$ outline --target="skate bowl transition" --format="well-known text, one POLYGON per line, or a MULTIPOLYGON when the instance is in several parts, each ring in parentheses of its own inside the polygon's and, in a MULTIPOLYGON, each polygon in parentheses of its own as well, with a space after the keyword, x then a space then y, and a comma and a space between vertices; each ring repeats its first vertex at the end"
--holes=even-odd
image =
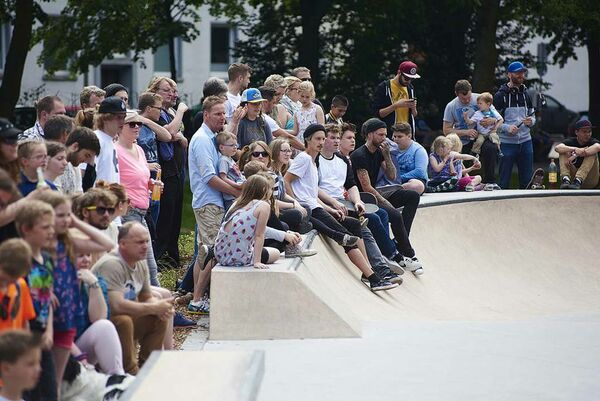
POLYGON ((407 271, 403 276, 404 282, 398 289, 373 294, 359 279, 360 273, 348 260, 338 245, 318 235, 308 235, 303 245, 318 249, 318 254, 310 258, 281 260, 269 270, 259 271, 249 268, 215 268, 212 273, 210 331, 210 341, 359 337, 377 322, 454 321, 521 321, 535 319, 578 319, 600 315, 600 218, 600 191, 499 191, 479 194, 440 194, 424 196, 411 232, 411 241, 426 271, 420 278, 407 271))

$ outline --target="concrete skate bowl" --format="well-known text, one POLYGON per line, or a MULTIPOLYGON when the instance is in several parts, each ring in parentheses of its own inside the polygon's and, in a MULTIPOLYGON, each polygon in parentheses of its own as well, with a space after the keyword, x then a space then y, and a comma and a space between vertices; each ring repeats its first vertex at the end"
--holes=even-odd
POLYGON ((360 336, 363 329, 374 322, 395 321, 509 321, 600 315, 600 248, 597 243, 600 238, 600 197, 595 193, 567 196, 545 196, 525 197, 530 191, 507 196, 488 197, 462 202, 423 205, 419 210, 411 234, 412 243, 425 268, 425 274, 417 278, 407 271, 403 276, 404 282, 399 288, 385 292, 371 293, 359 279, 359 272, 348 260, 339 246, 319 236, 314 237, 310 246, 318 250, 318 254, 297 263, 289 262, 280 263, 269 271, 221 268, 213 272, 210 339, 316 338, 360 336))

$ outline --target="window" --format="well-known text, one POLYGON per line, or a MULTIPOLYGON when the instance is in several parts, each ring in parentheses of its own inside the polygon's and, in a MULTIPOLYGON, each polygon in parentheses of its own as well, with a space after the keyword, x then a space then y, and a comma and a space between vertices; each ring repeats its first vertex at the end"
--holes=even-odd
MULTIPOLYGON (((168 44, 166 44, 157 48, 154 54, 154 71, 164 73, 170 73, 169 54, 168 44)), ((182 42, 181 38, 175 38, 174 42, 175 60, 175 64, 177 75, 178 80, 180 80, 182 75, 182 42)))
POLYGON ((228 67, 231 63, 231 53, 237 39, 237 30, 228 25, 220 24, 212 24, 211 29, 211 71, 227 71, 228 67))
MULTIPOLYGON (((44 77, 45 80, 76 80, 76 76, 68 71, 69 65, 69 61, 66 61, 63 65, 57 66, 55 64, 54 56, 50 53, 45 56, 44 62, 44 68, 47 72, 50 66, 55 67, 55 71, 52 74, 46 73, 44 77)), ((44 41, 44 47, 54 47, 56 43, 61 40, 65 40, 62 38, 54 37, 44 41)), ((54 19, 60 18, 59 16, 49 16, 49 19, 54 19)))

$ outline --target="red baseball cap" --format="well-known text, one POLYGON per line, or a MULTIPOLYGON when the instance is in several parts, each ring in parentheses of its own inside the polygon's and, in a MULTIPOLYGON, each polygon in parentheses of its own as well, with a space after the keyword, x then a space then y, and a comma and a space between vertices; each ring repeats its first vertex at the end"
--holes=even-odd
POLYGON ((410 61, 405 61, 400 64, 398 69, 398 73, 402 73, 404 75, 409 78, 414 79, 420 78, 420 75, 417 74, 417 66, 414 62, 410 61))

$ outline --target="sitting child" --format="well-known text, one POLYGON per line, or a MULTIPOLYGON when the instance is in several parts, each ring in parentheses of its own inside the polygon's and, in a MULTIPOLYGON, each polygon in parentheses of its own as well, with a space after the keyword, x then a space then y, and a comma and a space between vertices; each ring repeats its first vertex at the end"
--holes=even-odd
POLYGON ((427 184, 426 192, 447 192, 454 191, 457 187, 458 182, 461 177, 462 171, 458 172, 454 160, 477 160, 474 156, 462 154, 452 151, 452 142, 448 137, 438 136, 434 141, 432 145, 432 151, 429 157, 429 161, 430 179, 427 184))
POLYGON ((500 158, 502 157, 502 153, 500 149, 500 141, 497 132, 497 128, 503 123, 503 119, 499 113, 494 109, 492 108, 493 98, 492 94, 488 92, 485 92, 477 97, 477 103, 479 110, 473 114, 471 118, 468 117, 468 112, 464 111, 463 115, 465 122, 470 125, 476 124, 476 129, 479 134, 472 147, 472 151, 476 156, 481 152, 481 148, 485 140, 488 139, 497 146, 500 158), (492 126, 484 127, 481 123, 481 121, 486 118, 496 118, 496 124, 492 126))
MULTIPOLYGON (((216 141, 220 155, 219 164, 219 175, 221 179, 238 190, 242 189, 241 181, 243 181, 241 175, 240 170, 237 164, 232 158, 237 152, 238 145, 236 136, 229 132, 221 132, 216 137, 216 141)), ((236 199, 233 195, 223 193, 224 205, 224 210, 227 211, 236 199)))
MULTIPOLYGON (((483 187, 481 183, 482 179, 480 175, 471 176, 468 174, 472 171, 481 168, 481 163, 476 157, 468 155, 462 155, 467 157, 471 160, 474 160, 472 166, 468 168, 465 167, 462 159, 457 159, 455 156, 454 167, 458 177, 457 188, 460 191, 464 191, 468 192, 481 190, 483 187)), ((462 150, 462 143, 458 135, 454 133, 446 136, 451 141, 452 145, 451 150, 459 154, 462 150)))
POLYGON ((0 392, 0 400, 22 400, 24 391, 29 390, 35 387, 39 379, 41 371, 40 363, 41 359, 41 338, 34 334, 24 330, 19 330, 12 329, 0 332, 0 378, 3 382, 0 392))

